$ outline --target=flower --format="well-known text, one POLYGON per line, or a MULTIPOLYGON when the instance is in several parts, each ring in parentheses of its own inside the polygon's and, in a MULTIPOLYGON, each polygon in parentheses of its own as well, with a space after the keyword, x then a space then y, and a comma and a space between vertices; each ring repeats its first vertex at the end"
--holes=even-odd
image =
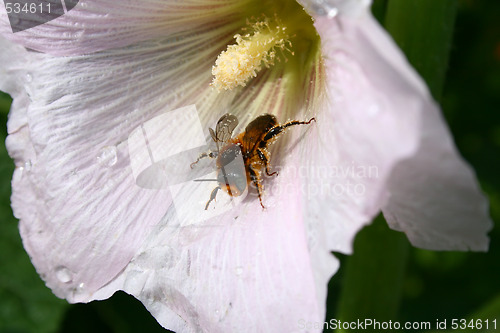
MULTIPOLYGON (((164 327, 178 331, 298 331, 298 321, 321 322, 324 317, 327 282, 339 266, 331 251, 350 252, 353 236, 382 209, 391 227, 405 232, 414 245, 432 249, 487 250, 487 232, 491 227, 486 202, 469 167, 458 155, 436 106, 423 83, 368 12, 368 1, 301 1, 315 19, 314 24, 295 2, 209 1, 130 1, 124 4, 103 0, 81 1, 74 9, 52 22, 14 34, 10 32, 6 12, 0 12, 2 80, 0 88, 15 97, 8 124, 7 148, 17 164, 13 180, 12 204, 26 249, 41 276, 56 295, 77 303, 106 298, 119 289, 138 297, 164 327), (174 207, 172 191, 139 187, 134 177, 127 138, 137 127, 165 112, 192 104, 196 105, 204 131, 229 109, 244 124, 264 112, 276 114, 280 120, 317 118, 310 128, 291 131, 274 146, 272 162, 281 170, 278 177, 266 182, 266 211, 251 197, 229 212, 189 226, 189 222, 203 213, 204 202, 197 208, 188 196, 184 205, 174 207), (272 41, 261 63, 249 65, 248 75, 225 80, 239 82, 234 86, 209 87, 223 81, 212 77, 213 65, 226 54, 246 55, 236 45, 252 44, 267 25, 272 38, 283 24, 287 28, 276 42, 272 41), (180 217, 177 213, 187 206, 187 215, 180 217)), ((180 140, 169 132, 166 147, 172 151, 180 140)), ((200 182, 196 191, 187 194, 208 198, 200 182)))

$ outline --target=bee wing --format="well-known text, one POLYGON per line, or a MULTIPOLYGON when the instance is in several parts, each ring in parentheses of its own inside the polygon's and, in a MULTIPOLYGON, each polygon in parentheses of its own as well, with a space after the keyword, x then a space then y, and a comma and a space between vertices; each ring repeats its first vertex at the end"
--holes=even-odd
POLYGON ((238 124, 238 120, 236 116, 227 113, 220 118, 216 126, 215 135, 214 139, 213 129, 211 132, 212 137, 216 143, 224 143, 230 140, 232 136, 234 130, 238 124))
POLYGON ((209 132, 214 142, 217 142, 217 138, 215 133, 213 129, 211 128, 209 128, 209 132))

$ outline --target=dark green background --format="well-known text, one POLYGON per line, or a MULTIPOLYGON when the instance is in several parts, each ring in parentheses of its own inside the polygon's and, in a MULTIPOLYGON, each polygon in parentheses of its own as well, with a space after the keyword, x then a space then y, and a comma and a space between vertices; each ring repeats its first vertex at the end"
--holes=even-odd
MULTIPOLYGON (((417 69, 427 81, 435 97, 440 101, 459 150, 475 169, 483 189, 490 200, 491 214, 497 226, 500 219, 500 107, 500 1, 408 0, 377 0, 373 7, 377 17, 389 30, 417 69), (453 39, 446 38, 453 30, 453 39), (456 22, 452 13, 457 10, 456 22)), ((418 321, 431 321, 458 318, 495 319, 500 328, 500 233, 496 227, 490 234, 491 244, 489 253, 437 252, 416 249, 410 246, 402 234, 388 230, 383 219, 379 218, 374 224, 361 232, 355 241, 355 254, 349 257, 338 255, 342 262, 340 270, 331 280, 328 301, 327 319, 377 318, 381 320, 418 321)), ((13 164, 2 144, 0 148, 0 320, 0 332, 164 332, 139 302, 123 293, 118 293, 107 301, 70 305, 54 296, 44 285, 36 273, 23 249, 15 220, 9 205, 10 186, 13 164)), ((10 102, 9 96, 0 93, 1 141, 5 140, 7 116, 10 102)))

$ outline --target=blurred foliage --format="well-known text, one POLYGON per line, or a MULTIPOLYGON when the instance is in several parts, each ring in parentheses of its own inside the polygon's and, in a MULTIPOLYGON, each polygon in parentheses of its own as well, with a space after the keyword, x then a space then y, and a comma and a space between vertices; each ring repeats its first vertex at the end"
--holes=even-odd
MULTIPOLYGON (((497 226, 500 221, 500 162, 500 26, 500 2, 493 0, 478 1, 464 0, 459 2, 449 64, 440 65, 436 70, 446 76, 441 100, 443 111, 461 153, 475 169, 483 188, 490 200, 492 216, 497 226)), ((0 151, 0 262, 0 333, 77 332, 164 332, 139 301, 123 293, 117 293, 107 301, 70 305, 55 297, 39 278, 23 249, 16 222, 9 205, 10 180, 14 166, 2 144, 0 151)), ((490 233, 491 244, 489 253, 436 252, 410 248, 401 284, 401 301, 398 313, 392 320, 407 321, 427 321, 434 322, 438 319, 471 318, 498 316, 500 304, 500 233, 498 226, 490 233)), ((345 281, 346 265, 342 265, 330 283, 327 319, 335 318, 340 291, 350 281, 345 281)), ((388 0, 375 0, 374 7, 375 15, 383 22, 389 6, 388 0)), ((7 95, 0 93, 0 123, 5 124, 10 101, 7 95)), ((385 227, 380 220, 358 235, 356 242, 367 232, 378 232, 385 227)), ((0 132, 3 142, 6 135, 5 125, 0 132)), ((347 257, 338 254, 344 264, 347 257)), ((432 74, 432 68, 427 68, 428 73, 432 74)))
POLYGON ((394 320, 397 315, 401 300, 406 265, 410 247, 405 234, 389 229, 381 213, 370 226, 365 228, 357 235, 354 245, 354 254, 344 259, 342 267, 343 274, 342 287, 340 291, 337 310, 333 314, 333 318, 346 322, 355 321, 366 318, 375 318, 380 321, 394 320))
POLYGON ((440 101, 442 94, 443 85, 448 67, 449 54, 451 45, 457 6, 457 0, 392 0, 387 2, 383 23, 385 27, 398 45, 402 49, 409 61, 425 81, 435 99, 440 101))
MULTIPOLYGON (((498 174, 500 167, 500 143, 496 138, 500 130, 500 22, 498 18, 500 14, 500 1, 460 1, 459 4, 449 65, 442 98, 442 108, 458 147, 463 156, 475 169, 483 189, 489 198, 495 227, 490 233, 491 239, 489 253, 434 252, 417 249, 412 249, 404 289, 405 298, 401 310, 401 318, 405 320, 427 320, 461 318, 466 318, 500 296, 500 232, 498 227, 500 219, 500 178, 498 174)), ((499 307, 496 312, 500 324, 499 307)))
POLYGON ((117 292, 109 299, 105 301, 95 301, 88 304, 72 304, 63 321, 59 332, 70 333, 105 332, 124 333, 146 332, 151 333, 160 332, 162 333, 171 332, 162 328, 139 301, 123 292, 117 292))

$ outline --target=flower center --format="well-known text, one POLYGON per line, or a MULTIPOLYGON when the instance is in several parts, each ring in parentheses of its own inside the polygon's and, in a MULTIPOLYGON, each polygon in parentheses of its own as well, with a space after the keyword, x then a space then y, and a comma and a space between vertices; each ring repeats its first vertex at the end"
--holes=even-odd
POLYGON ((247 34, 243 36, 239 34, 235 34, 236 44, 230 45, 218 57, 212 69, 212 73, 214 77, 212 84, 217 90, 230 90, 238 86, 245 86, 250 79, 257 76, 257 74, 264 66, 268 68, 273 65, 276 58, 276 52, 287 50, 293 55, 293 53, 286 47, 291 45, 287 31, 287 27, 276 19, 272 21, 266 20, 252 24, 253 34, 247 34))

